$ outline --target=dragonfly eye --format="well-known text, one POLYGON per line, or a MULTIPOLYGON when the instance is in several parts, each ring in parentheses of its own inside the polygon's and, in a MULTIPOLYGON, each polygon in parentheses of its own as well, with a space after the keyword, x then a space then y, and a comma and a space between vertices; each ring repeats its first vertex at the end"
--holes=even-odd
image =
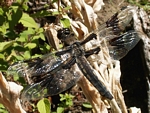
POLYGON ((57 33, 58 40, 59 38, 62 42, 63 41, 69 36, 70 36, 71 33, 69 28, 65 28, 58 30, 58 35, 57 33))
POLYGON ((57 36, 60 41, 61 39, 62 44, 63 42, 65 46, 68 46, 76 41, 76 40, 75 36, 73 32, 71 32, 69 28, 65 28, 58 30, 58 32, 57 36))

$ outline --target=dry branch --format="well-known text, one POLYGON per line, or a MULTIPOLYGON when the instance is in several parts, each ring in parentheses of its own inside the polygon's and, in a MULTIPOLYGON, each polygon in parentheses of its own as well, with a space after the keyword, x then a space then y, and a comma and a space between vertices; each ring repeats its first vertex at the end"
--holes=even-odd
POLYGON ((0 104, 1 103, 7 108, 10 113, 26 113, 22 108, 21 106, 19 96, 20 98, 20 93, 23 88, 22 86, 15 84, 17 83, 11 82, 7 82, 5 78, 1 72, 0 73, 0 98, 1 96, 0 100, 0 104))

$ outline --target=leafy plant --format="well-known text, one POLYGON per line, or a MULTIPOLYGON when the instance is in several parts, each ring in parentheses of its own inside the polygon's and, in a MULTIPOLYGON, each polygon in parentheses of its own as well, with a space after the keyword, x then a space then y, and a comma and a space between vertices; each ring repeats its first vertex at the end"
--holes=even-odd
POLYGON ((58 95, 62 98, 60 98, 61 103, 59 104, 57 109, 57 113, 63 113, 65 109, 66 108, 67 108, 73 105, 73 101, 71 100, 75 97, 73 95, 65 93, 66 94, 60 94, 58 95))
POLYGON ((48 99, 44 98, 45 99, 41 99, 37 104, 38 111, 41 113, 50 113, 51 107, 51 105, 48 99))
POLYGON ((144 10, 149 11, 150 9, 150 4, 149 0, 141 0, 137 2, 136 0, 128 0, 126 1, 132 4, 136 5, 143 8, 144 10))
MULTIPOLYGON (((25 0, 19 1, 21 0, 15 0, 17 1, 9 6, 0 6, 0 55, 0 71, 6 71, 8 67, 8 66, 14 62, 21 60, 33 58, 41 56, 44 54, 49 52, 50 48, 50 47, 46 42, 46 40, 44 34, 44 29, 39 27, 39 26, 35 21, 33 17, 42 17, 46 16, 51 15, 50 12, 44 11, 43 10, 33 15, 26 13, 28 9, 27 2, 30 0, 25 0)), ((43 113, 45 112, 45 113, 49 112, 46 106, 50 106, 46 99, 44 99, 39 102, 37 106, 38 110, 43 113), (45 106, 43 108, 39 107, 41 106, 45 106)), ((71 99, 70 101, 71 96, 69 94, 67 98, 67 96, 63 97, 66 99, 60 101, 65 102, 62 104, 60 104, 60 107, 65 107, 70 106, 71 103, 71 99)), ((70 23, 68 19, 63 17, 60 21, 64 27, 70 27, 70 23)), ((53 15, 58 15, 62 12, 57 11, 53 13, 51 14, 53 15)), ((15 80, 19 81, 19 78, 15 77, 15 80)), ((68 7, 67 7, 63 9, 68 9, 68 7)))
MULTIPOLYGON (((66 14, 62 11, 70 8, 68 7, 65 8, 61 11, 56 11, 51 14, 50 12, 42 10, 43 11, 39 11, 35 14, 30 16, 30 15, 24 12, 24 10, 28 10, 27 2, 30 0, 22 0, 24 1, 17 0, 16 2, 9 7, 0 7, 0 53, 0 62, 1 60, 0 69, 2 71, 6 71, 6 70, 11 62, 15 62, 15 61, 27 59, 36 57, 46 53, 49 52, 50 48, 50 46, 44 41, 46 41, 43 28, 40 28, 33 18, 34 17, 38 18, 36 17, 43 16, 41 17, 52 15, 58 15, 62 13, 60 12, 63 12, 62 15, 66 14), (42 44, 41 42, 42 40, 42 44)), ((68 19, 66 18, 61 18, 60 21, 64 27, 70 27, 70 23, 68 19)))
POLYGON ((83 103, 83 107, 91 109, 92 107, 90 103, 83 103))
POLYGON ((0 113, 8 113, 8 112, 5 107, 1 104, 0 105, 0 113))
MULTIPOLYGON (((67 108, 73 105, 73 101, 71 100, 75 97, 73 95, 65 93, 66 94, 59 94, 60 98, 61 96, 60 101, 62 101, 58 104, 57 111, 55 112, 52 113, 63 113, 65 109, 66 108, 67 108)), ((42 99, 37 103, 38 112, 39 111, 41 113, 50 113, 51 109, 51 105, 48 99, 46 98, 42 99)))
POLYGON ((27 59, 38 56, 42 55, 42 53, 47 53, 45 52, 49 51, 50 47, 45 41, 44 32, 43 28, 39 28, 39 26, 38 25, 30 15, 26 13, 24 13, 22 8, 20 8, 20 4, 19 3, 17 4, 13 4, 8 8, 4 7, 0 7, 0 20, 1 18, 0 27, 0 62, 1 60, 0 69, 1 71, 5 71, 10 63, 13 62, 20 60, 27 59), (34 53, 33 49, 40 49, 41 51, 41 53, 34 53), (44 44, 39 42, 42 40, 43 41, 45 46, 41 46, 44 44))

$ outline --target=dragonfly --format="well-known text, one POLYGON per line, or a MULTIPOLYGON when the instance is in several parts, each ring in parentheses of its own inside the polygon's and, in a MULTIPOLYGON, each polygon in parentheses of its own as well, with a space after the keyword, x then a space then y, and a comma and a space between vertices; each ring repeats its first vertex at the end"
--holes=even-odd
MULTIPOLYGON (((101 49, 99 45, 97 47, 93 48, 90 50, 85 50, 83 47, 86 43, 94 39, 100 38, 101 39, 105 38, 108 43, 110 54, 113 59, 119 59, 123 57, 138 43, 140 39, 138 34, 135 30, 131 30, 121 34, 122 30, 119 26, 118 13, 117 13, 113 16, 106 22, 96 30, 92 32, 88 37, 81 41, 76 40, 76 39, 73 33, 67 28, 65 28, 58 30, 58 38, 67 46, 63 48, 63 49, 53 53, 50 53, 41 57, 36 58, 17 62, 12 65, 8 68, 8 72, 12 75, 17 73, 19 76, 24 78, 28 81, 29 85, 24 89, 21 95, 22 104, 26 107, 26 103, 30 102, 33 100, 37 100, 42 98, 45 97, 56 95, 74 86, 80 78, 81 76, 76 71, 71 68, 76 64, 84 75, 93 85, 99 92, 102 96, 109 100, 113 99, 113 96, 109 91, 101 82, 96 75, 95 76, 94 70, 87 60, 86 58, 90 56, 90 55, 97 54, 100 50, 101 49)), ((122 22, 124 21, 123 19, 122 22)))

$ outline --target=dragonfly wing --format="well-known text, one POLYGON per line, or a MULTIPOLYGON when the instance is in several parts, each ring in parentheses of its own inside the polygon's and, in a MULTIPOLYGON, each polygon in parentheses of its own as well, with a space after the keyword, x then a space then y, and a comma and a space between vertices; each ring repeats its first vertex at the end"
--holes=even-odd
POLYGON ((109 53, 112 59, 113 58, 115 60, 119 60, 125 56, 128 52, 128 50, 126 48, 122 47, 109 47, 109 53))
POLYGON ((80 77, 79 74, 78 74, 74 71, 66 69, 62 69, 56 72, 56 73, 52 75, 47 75, 49 76, 40 82, 33 84, 30 85, 24 89, 21 96, 21 99, 24 105, 25 102, 30 102, 32 100, 36 100, 40 99, 44 97, 56 95, 70 88, 75 85, 77 81, 78 81, 80 77))
POLYGON ((32 80, 32 82, 31 83, 42 80, 46 75, 52 71, 57 68, 57 70, 58 70, 60 66, 63 62, 61 59, 53 54, 49 54, 45 55, 41 58, 36 58, 28 60, 18 62, 14 64, 9 67, 7 72, 12 75, 16 74, 22 77, 28 78, 32 80), (35 80, 32 79, 34 78, 35 80), (38 79, 35 79, 36 78, 38 79))
POLYGON ((109 41, 109 48, 110 56, 114 59, 118 60, 124 57, 131 49, 135 47, 135 46, 139 41, 140 39, 138 33, 133 30, 129 31, 125 33, 124 34, 117 37, 113 38, 110 40, 109 41))
POLYGON ((116 13, 109 19, 103 24, 99 26, 95 33, 99 35, 99 37, 103 37, 102 38, 108 35, 118 35, 125 31, 128 25, 129 26, 131 24, 133 17, 133 10, 135 10, 135 7, 131 7, 129 6, 127 7, 122 9, 116 13))

